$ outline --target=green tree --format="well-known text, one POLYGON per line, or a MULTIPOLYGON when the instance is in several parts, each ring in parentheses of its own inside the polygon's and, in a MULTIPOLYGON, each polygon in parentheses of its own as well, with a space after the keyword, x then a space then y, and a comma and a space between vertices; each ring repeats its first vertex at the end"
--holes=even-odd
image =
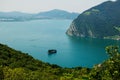
POLYGON ((90 79, 94 80, 98 79, 96 80, 119 80, 120 78, 120 66, 119 68, 120 64, 120 56, 119 47, 117 46, 108 46, 107 48, 106 46, 106 51, 110 58, 102 63, 103 64, 99 64, 95 66, 94 65, 94 69, 93 67, 90 73, 89 72, 90 78, 90 79))
POLYGON ((4 78, 3 69, 4 68, 0 67, 0 80, 3 80, 4 78))

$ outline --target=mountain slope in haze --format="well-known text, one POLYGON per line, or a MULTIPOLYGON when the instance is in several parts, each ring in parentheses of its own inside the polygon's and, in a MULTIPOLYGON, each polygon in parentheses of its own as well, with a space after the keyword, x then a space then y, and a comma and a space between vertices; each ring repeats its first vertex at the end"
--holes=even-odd
POLYGON ((101 4, 97 6, 90 8, 92 9, 87 10, 81 14, 74 20, 70 26, 71 27, 67 30, 67 34, 72 36, 85 37, 100 38, 115 39, 120 39, 120 12, 120 0, 115 1, 117 2, 108 1, 101 4))
POLYGON ((28 19, 32 18, 33 14, 25 13, 14 11, 12 12, 0 12, 0 21, 17 21, 30 20, 28 19))
POLYGON ((45 11, 47 12, 42 12, 37 14, 36 17, 40 18, 44 18, 55 19, 74 19, 80 14, 76 13, 71 13, 63 10, 53 9, 55 10, 45 11))
POLYGON ((31 14, 19 12, 18 11, 14 11, 12 12, 0 12, 0 17, 22 17, 23 16, 24 17, 30 15, 31 15, 31 14))
POLYGON ((0 21, 23 21, 30 20, 45 19, 74 19, 80 14, 76 13, 72 13, 62 10, 54 9, 54 10, 43 12, 42 12, 35 14, 31 14, 19 12, 13 11, 15 12, 0 12, 0 21))

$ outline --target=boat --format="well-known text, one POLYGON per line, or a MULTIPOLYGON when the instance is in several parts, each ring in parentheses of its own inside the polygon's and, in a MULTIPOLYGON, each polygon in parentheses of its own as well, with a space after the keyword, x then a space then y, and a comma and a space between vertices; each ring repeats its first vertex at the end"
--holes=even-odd
POLYGON ((47 51, 49 52, 47 53, 52 54, 57 53, 57 50, 53 49, 51 49, 47 51))

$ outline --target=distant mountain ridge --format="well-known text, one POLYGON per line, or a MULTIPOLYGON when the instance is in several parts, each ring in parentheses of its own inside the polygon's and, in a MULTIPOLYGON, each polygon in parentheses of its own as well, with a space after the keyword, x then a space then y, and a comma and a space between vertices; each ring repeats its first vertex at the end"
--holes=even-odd
POLYGON ((47 12, 42 12, 35 14, 24 13, 15 11, 13 12, 0 12, 0 21, 10 21, 8 20, 17 21, 31 20, 42 19, 74 19, 80 14, 76 13, 71 13, 63 10, 53 9, 55 10, 45 11, 47 12))
POLYGON ((0 12, 0 17, 3 17, 1 16, 6 17, 14 17, 18 16, 18 17, 22 16, 26 16, 31 15, 33 14, 24 13, 16 11, 12 11, 14 12, 0 12))
POLYGON ((85 11, 81 14, 71 23, 70 27, 67 31, 67 34, 72 36, 85 37, 99 38, 112 39, 118 39, 116 40, 120 39, 120 9, 119 11, 120 7, 120 0, 118 0, 114 2, 110 1, 105 2, 97 6, 91 8, 85 11))
POLYGON ((54 9, 54 10, 43 12, 37 14, 36 16, 38 17, 42 17, 45 18, 43 17, 48 18, 61 19, 74 19, 80 14, 78 13, 72 13, 62 10, 54 9))

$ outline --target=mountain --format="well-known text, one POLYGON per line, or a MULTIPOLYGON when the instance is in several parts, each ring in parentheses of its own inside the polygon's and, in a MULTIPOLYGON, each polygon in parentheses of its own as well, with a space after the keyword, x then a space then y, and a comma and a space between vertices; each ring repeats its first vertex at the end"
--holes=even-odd
POLYGON ((43 12, 42 12, 35 14, 24 13, 15 11, 13 12, 0 12, 0 21, 24 21, 29 20, 44 19, 74 19, 80 14, 76 13, 72 13, 62 10, 54 9, 54 10, 43 12))
POLYGON ((27 20, 31 18, 33 15, 33 14, 24 13, 15 11, 11 12, 0 12, 0 21, 22 21, 20 20, 24 21, 22 20, 27 20))
POLYGON ((0 17, 3 17, 1 16, 6 17, 19 17, 31 15, 31 14, 19 12, 18 11, 14 11, 12 12, 0 12, 0 17))
POLYGON ((76 13, 72 13, 62 10, 55 9, 53 10, 52 10, 44 12, 38 13, 36 16, 36 18, 42 18, 55 19, 74 19, 80 14, 76 13))
POLYGON ((108 1, 101 4, 97 6, 91 8, 85 11, 81 14, 74 20, 73 21, 70 26, 70 27, 67 31, 66 33, 71 36, 84 37, 100 38, 111 39, 115 39, 119 40, 120 38, 120 9, 119 11, 120 7, 120 0, 118 0, 114 2, 112 1, 108 1))

